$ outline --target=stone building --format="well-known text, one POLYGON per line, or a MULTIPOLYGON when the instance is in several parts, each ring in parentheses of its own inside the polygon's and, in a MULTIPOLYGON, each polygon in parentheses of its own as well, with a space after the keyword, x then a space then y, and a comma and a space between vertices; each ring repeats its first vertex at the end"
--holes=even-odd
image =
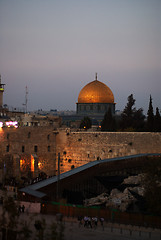
POLYGON ((22 118, 21 116, 20 125, 23 126, 42 126, 40 127, 53 126, 55 128, 59 128, 61 126, 62 122, 61 117, 57 116, 55 116, 48 114, 44 115, 32 114, 25 113, 27 114, 23 114, 22 118))
POLYGON ((40 172, 44 172, 48 175, 56 175, 56 137, 57 131, 56 133, 51 125, 46 127, 20 127, 16 128, 12 127, 9 128, 5 127, 0 129, 0 164, 1 174, 0 174, 2 178, 7 177, 16 177, 20 178, 21 176, 30 177, 37 177, 40 172))
POLYGON ((115 114, 115 109, 114 96, 111 90, 108 86, 101 82, 97 80, 97 73, 96 75, 96 79, 93 81, 84 86, 80 92, 78 97, 77 110, 77 114, 83 116, 95 117, 96 119, 104 116, 104 114, 109 110, 107 109, 111 108, 112 114, 115 114))

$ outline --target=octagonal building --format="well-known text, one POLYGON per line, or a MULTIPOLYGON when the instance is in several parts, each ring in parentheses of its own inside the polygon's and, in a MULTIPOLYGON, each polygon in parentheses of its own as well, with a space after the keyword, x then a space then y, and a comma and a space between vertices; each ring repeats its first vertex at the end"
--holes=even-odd
POLYGON ((77 113, 78 115, 89 116, 95 116, 102 117, 107 112, 109 108, 111 108, 112 114, 115 114, 115 108, 114 97, 113 93, 109 87, 105 84, 97 80, 97 73, 96 75, 96 79, 93 81, 84 86, 80 92, 78 97, 77 108, 77 113))

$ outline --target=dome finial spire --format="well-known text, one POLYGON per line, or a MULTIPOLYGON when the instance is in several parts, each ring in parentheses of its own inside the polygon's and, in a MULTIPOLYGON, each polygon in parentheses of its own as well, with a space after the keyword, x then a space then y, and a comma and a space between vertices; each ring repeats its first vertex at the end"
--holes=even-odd
POLYGON ((97 72, 95 75, 95 79, 97 82, 97 72))

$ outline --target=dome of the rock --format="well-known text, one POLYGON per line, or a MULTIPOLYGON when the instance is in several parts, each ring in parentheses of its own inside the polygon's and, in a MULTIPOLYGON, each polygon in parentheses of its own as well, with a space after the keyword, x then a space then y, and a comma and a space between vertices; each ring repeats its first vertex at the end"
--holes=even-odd
POLYGON ((110 88, 105 84, 100 81, 97 80, 97 73, 96 75, 96 79, 93 81, 84 86, 80 92, 78 97, 77 108, 77 114, 83 116, 81 115, 93 117, 95 116, 96 119, 101 119, 108 110, 110 107, 112 114, 115 114, 115 109, 114 96, 110 88))
POLYGON ((97 80, 94 80, 83 87, 79 94, 78 99, 78 103, 114 103, 114 96, 112 92, 108 86, 101 82, 97 80))

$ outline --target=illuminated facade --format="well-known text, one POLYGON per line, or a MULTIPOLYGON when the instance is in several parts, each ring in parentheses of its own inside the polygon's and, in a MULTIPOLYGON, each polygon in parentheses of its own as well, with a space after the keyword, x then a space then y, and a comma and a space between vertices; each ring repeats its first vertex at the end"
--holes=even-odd
POLYGON ((89 83, 84 87, 82 89, 79 94, 78 98, 77 109, 77 113, 78 115, 99 116, 104 116, 104 115, 108 110, 110 107, 113 115, 115 113, 115 109, 114 96, 111 90, 108 86, 101 82, 97 80, 97 73, 96 75, 96 79, 93 81, 89 83))
POLYGON ((23 176, 27 177, 31 176, 36 177, 40 174, 38 173, 44 172, 50 175, 56 175, 56 134, 53 130, 53 126, 43 127, 19 127, 17 128, 4 126, 6 127, 0 128, 0 171, 2 176, 10 177, 9 176, 19 177, 23 176))

